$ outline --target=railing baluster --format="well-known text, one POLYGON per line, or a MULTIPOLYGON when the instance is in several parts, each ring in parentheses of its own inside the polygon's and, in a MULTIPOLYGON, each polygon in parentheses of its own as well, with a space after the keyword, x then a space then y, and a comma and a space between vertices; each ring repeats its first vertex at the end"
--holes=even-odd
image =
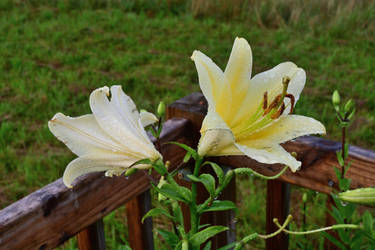
MULTIPOLYGON (((282 224, 286 218, 289 212, 290 188, 290 184, 284 183, 280 181, 276 180, 271 180, 267 182, 267 200, 266 228, 267 234, 271 233, 279 229, 273 222, 273 218, 278 218, 279 222, 282 224)), ((269 250, 277 249, 280 250, 288 250, 288 236, 283 233, 280 234, 267 240, 266 241, 266 249, 269 250)))
POLYGON ((77 234, 78 248, 81 250, 105 250, 106 248, 105 243, 104 228, 102 219, 99 219, 99 220, 89 226, 77 234))
POLYGON ((128 227, 129 237, 129 241, 130 245, 133 250, 154 250, 152 227, 152 218, 147 218, 142 225, 141 220, 144 215, 151 207, 151 202, 150 191, 148 190, 134 198, 126 203, 126 211, 128 227))

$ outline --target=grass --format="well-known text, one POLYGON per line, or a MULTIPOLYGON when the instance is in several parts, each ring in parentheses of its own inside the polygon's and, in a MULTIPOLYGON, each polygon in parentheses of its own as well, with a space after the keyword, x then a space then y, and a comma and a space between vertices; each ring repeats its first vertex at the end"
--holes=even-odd
MULTIPOLYGON (((373 1, 353 6, 347 11, 338 5, 330 11, 336 10, 334 19, 323 13, 326 22, 320 22, 319 11, 304 13, 300 3, 289 10, 302 11, 298 18, 290 18, 279 12, 281 22, 272 23, 268 13, 276 13, 272 7, 254 5, 254 12, 261 15, 216 16, 212 13, 200 13, 190 12, 191 3, 184 1, 156 1, 157 3, 142 4, 135 1, 65 1, 49 3, 29 1, 1 1, 0 9, 0 199, 2 208, 62 176, 66 164, 75 157, 67 148, 53 137, 47 127, 47 122, 55 113, 60 112, 73 116, 89 113, 88 96, 93 89, 106 85, 121 84, 126 93, 133 97, 139 108, 153 110, 161 98, 168 103, 199 89, 195 67, 189 58, 194 49, 198 49, 211 57, 221 68, 225 67, 235 36, 246 37, 253 49, 254 67, 253 72, 258 73, 285 61, 292 61, 307 71, 307 83, 296 109, 296 113, 311 116, 323 122, 327 128, 327 138, 339 140, 339 132, 330 102, 330 94, 337 88, 344 98, 354 98, 357 104, 357 117, 351 127, 349 138, 352 143, 370 149, 375 149, 375 72, 373 68, 375 64, 375 5, 373 1)), ((251 192, 250 200, 240 199, 239 228, 247 229, 249 225, 264 224, 264 214, 254 215, 260 206, 264 208, 264 182, 244 179, 239 182, 240 197, 248 197, 251 192)), ((124 215, 124 209, 120 209, 107 217, 108 246, 113 250, 126 243, 126 228, 120 225, 124 215)), ((70 242, 65 248, 74 248, 76 243, 70 242)), ((261 248, 263 243, 259 242, 254 245, 261 248)), ((239 234, 243 236, 247 232, 239 230, 239 234)))

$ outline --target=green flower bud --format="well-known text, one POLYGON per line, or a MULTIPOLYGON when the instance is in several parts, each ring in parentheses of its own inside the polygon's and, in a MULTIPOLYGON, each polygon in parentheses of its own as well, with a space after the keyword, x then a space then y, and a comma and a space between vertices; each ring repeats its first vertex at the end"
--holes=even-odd
POLYGON ((303 203, 306 203, 307 201, 307 193, 303 193, 302 199, 303 203))
POLYGON ((338 91, 336 90, 335 90, 332 95, 332 102, 334 106, 336 106, 340 104, 340 96, 338 91))
POLYGON ((345 105, 344 108, 345 113, 349 114, 350 113, 352 112, 355 107, 355 104, 353 100, 351 99, 349 99, 345 105))
MULTIPOLYGON (((159 189, 165 184, 167 183, 167 182, 164 177, 165 176, 161 176, 161 177, 157 186, 159 189)), ((159 193, 158 194, 158 201, 162 201, 167 199, 165 196, 159 193)))
POLYGON ((124 175, 127 177, 132 175, 137 172, 138 169, 136 168, 131 168, 127 170, 126 171, 124 175))
POLYGON ((161 101, 158 106, 157 109, 157 113, 159 117, 163 117, 165 113, 166 107, 165 103, 162 101, 161 101))
POLYGON ((352 190, 347 191, 345 192, 339 193, 338 197, 343 201, 348 202, 361 204, 370 205, 375 205, 375 188, 371 187, 369 188, 363 188, 352 190))

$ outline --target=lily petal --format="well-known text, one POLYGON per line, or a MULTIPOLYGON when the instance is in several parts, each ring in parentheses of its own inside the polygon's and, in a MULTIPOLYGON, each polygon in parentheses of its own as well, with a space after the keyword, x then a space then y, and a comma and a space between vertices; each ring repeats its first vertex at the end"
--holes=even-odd
POLYGON ((147 126, 155 123, 159 121, 158 119, 153 113, 145 111, 141 111, 140 114, 140 119, 143 127, 147 127, 147 126))
POLYGON ((238 36, 235 40, 231 53, 231 54, 224 73, 228 80, 231 85, 232 92, 233 91, 239 92, 247 90, 250 78, 251 78, 252 64, 252 52, 250 46, 247 41, 243 38, 238 38, 238 36))
MULTIPOLYGON (((90 97, 90 106, 93 113, 99 125, 112 139, 116 141, 123 146, 129 149, 140 154, 150 156, 155 150, 150 142, 149 144, 147 140, 144 136, 139 136, 143 133, 137 128, 133 128, 134 123, 131 122, 123 117, 120 112, 121 112, 115 105, 111 104, 107 97, 109 95, 109 91, 108 87, 105 87, 94 90, 91 94, 90 97), (133 133, 134 129, 138 132, 133 133)), ((140 118, 139 123, 140 125, 140 118)))
POLYGON ((98 154, 105 154, 107 155, 117 151, 122 151, 123 147, 109 137, 101 127, 100 127, 92 114, 80 116, 76 118, 68 117, 61 113, 57 113, 48 123, 48 126, 51 132, 61 141, 67 145, 72 152, 79 156, 89 153, 94 152, 98 154))
POLYGON ((80 157, 70 162, 65 170, 63 177, 63 181, 66 186, 70 188, 72 187, 72 184, 75 179, 82 175, 94 172, 98 172, 110 170, 114 170, 121 171, 121 169, 126 169, 122 167, 127 164, 129 166, 135 161, 111 161, 107 159, 97 159, 85 156, 87 157, 80 157))
POLYGON ((249 146, 251 145, 259 147, 262 146, 269 145, 273 143, 279 144, 293 139, 301 136, 313 134, 325 134, 326 132, 324 125, 318 121, 312 118, 304 116, 296 115, 289 115, 287 116, 283 116, 279 119, 267 127, 264 128, 259 131, 249 135, 248 137, 240 141, 239 143, 249 146))
POLYGON ((195 63, 198 72, 199 82, 200 87, 202 91, 208 102, 209 106, 214 106, 216 102, 215 102, 220 96, 222 92, 222 89, 226 81, 223 73, 221 69, 208 57, 199 51, 194 51, 191 58, 195 63))
POLYGON ((259 149, 255 148, 251 148, 241 144, 237 143, 235 143, 239 150, 249 157, 261 163, 270 164, 281 163, 287 165, 294 173, 301 166, 301 162, 298 161, 284 149, 279 145, 274 144, 272 147, 259 149))

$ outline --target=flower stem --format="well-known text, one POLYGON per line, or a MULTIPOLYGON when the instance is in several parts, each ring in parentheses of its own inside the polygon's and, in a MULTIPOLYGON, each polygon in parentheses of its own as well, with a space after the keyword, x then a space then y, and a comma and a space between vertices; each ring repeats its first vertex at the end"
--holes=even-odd
MULTIPOLYGON (((345 125, 342 129, 342 149, 341 147, 342 158, 344 161, 345 162, 345 151, 346 135, 346 127, 345 125)), ((341 171, 341 179, 344 179, 345 177, 345 163, 344 166, 342 166, 341 171)))
POLYGON ((340 229, 349 229, 347 228, 354 229, 360 229, 361 227, 361 226, 353 224, 338 224, 327 227, 317 229, 313 230, 305 231, 291 231, 281 227, 283 227, 285 225, 281 226, 277 219, 273 221, 279 228, 280 229, 282 228, 282 232, 283 231, 289 234, 298 235, 304 235, 316 233, 324 231, 340 229))
POLYGON ((262 178, 266 180, 271 180, 276 179, 282 175, 288 168, 288 166, 285 166, 279 173, 273 176, 266 176, 259 173, 250 168, 238 168, 233 171, 237 174, 244 174, 242 173, 248 174, 252 174, 258 177, 262 178))
MULTIPOLYGON (((191 233, 194 234, 197 232, 198 232, 199 216, 197 210, 197 184, 196 182, 192 182, 192 189, 191 187, 192 195, 192 201, 190 205, 191 228, 191 233)), ((198 158, 195 162, 195 165, 193 175, 196 177, 198 177, 201 164, 203 159, 202 158, 198 158)))
POLYGON ((277 224, 278 226, 280 225, 279 229, 276 231, 270 234, 266 235, 264 235, 258 234, 257 237, 264 239, 272 238, 273 237, 285 230, 285 229, 289 223, 292 219, 292 215, 288 215, 287 219, 285 220, 283 225, 282 226, 278 223, 277 219, 274 219, 274 221, 275 225, 277 220, 277 224))

